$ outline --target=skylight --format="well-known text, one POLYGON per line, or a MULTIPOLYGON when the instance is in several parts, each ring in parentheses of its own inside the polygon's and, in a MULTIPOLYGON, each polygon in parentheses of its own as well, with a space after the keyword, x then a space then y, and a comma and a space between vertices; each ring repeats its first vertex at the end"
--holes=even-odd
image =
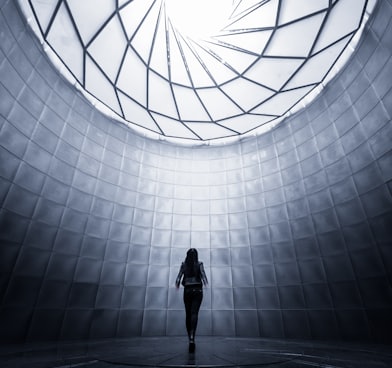
POLYGON ((19 0, 20 6, 34 31, 40 39, 50 57, 67 78, 77 85, 98 108, 131 127, 151 137, 189 143, 222 142, 265 131, 274 126, 289 114, 305 105, 339 69, 353 49, 376 0, 149 0, 19 0))

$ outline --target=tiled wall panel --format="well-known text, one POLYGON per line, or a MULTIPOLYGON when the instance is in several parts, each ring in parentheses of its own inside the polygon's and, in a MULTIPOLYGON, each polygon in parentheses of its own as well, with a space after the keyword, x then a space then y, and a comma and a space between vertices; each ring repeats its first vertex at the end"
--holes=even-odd
POLYGON ((205 291, 199 318, 198 334, 214 335, 390 341, 392 293, 391 281, 392 251, 391 117, 392 113, 391 2, 379 1, 373 18, 350 62, 311 105, 289 118, 271 132, 222 147, 186 147, 145 139, 99 113, 56 72, 22 20, 15 1, 0 2, 0 203, 0 338, 3 342, 185 334, 182 292, 173 287, 178 270, 189 246, 198 248, 210 282, 205 291))

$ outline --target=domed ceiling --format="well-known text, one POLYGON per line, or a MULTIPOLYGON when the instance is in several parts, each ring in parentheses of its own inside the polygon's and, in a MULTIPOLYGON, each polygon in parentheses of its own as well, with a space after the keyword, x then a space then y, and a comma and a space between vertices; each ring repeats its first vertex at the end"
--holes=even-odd
POLYGON ((352 51, 375 0, 127 0, 18 0, 23 12, 51 58, 61 71, 81 89, 98 107, 124 123, 152 137, 192 143, 230 140, 249 134, 255 134, 270 129, 295 109, 299 108, 316 95, 352 51))

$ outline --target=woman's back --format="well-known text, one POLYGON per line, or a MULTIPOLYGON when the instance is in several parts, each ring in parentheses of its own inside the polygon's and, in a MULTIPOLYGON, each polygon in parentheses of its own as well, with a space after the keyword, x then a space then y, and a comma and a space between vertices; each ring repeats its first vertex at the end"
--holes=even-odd
POLYGON ((184 262, 182 262, 176 281, 176 287, 178 288, 181 283, 184 287, 184 301, 186 313, 186 327, 189 339, 189 351, 193 352, 195 348, 195 343, 194 341, 198 318, 198 313, 203 297, 203 282, 206 286, 208 283, 207 278, 205 273, 203 263, 198 261, 198 254, 196 249, 192 248, 188 250, 186 258, 184 262))

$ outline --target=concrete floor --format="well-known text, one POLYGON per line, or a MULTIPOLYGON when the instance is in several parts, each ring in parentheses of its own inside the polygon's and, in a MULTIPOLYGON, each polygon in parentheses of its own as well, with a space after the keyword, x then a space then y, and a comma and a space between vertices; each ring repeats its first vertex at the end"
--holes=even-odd
POLYGON ((337 367, 354 368, 379 368, 392 366, 392 347, 385 345, 369 345, 357 343, 322 342, 291 340, 244 338, 210 337, 197 337, 195 353, 188 353, 187 339, 183 337, 157 337, 145 338, 113 339, 94 341, 3 345, 0 349, 0 367, 5 368, 60 368, 72 367, 99 368, 122 367, 275 367, 291 368, 296 367, 317 367, 332 368, 337 367))

